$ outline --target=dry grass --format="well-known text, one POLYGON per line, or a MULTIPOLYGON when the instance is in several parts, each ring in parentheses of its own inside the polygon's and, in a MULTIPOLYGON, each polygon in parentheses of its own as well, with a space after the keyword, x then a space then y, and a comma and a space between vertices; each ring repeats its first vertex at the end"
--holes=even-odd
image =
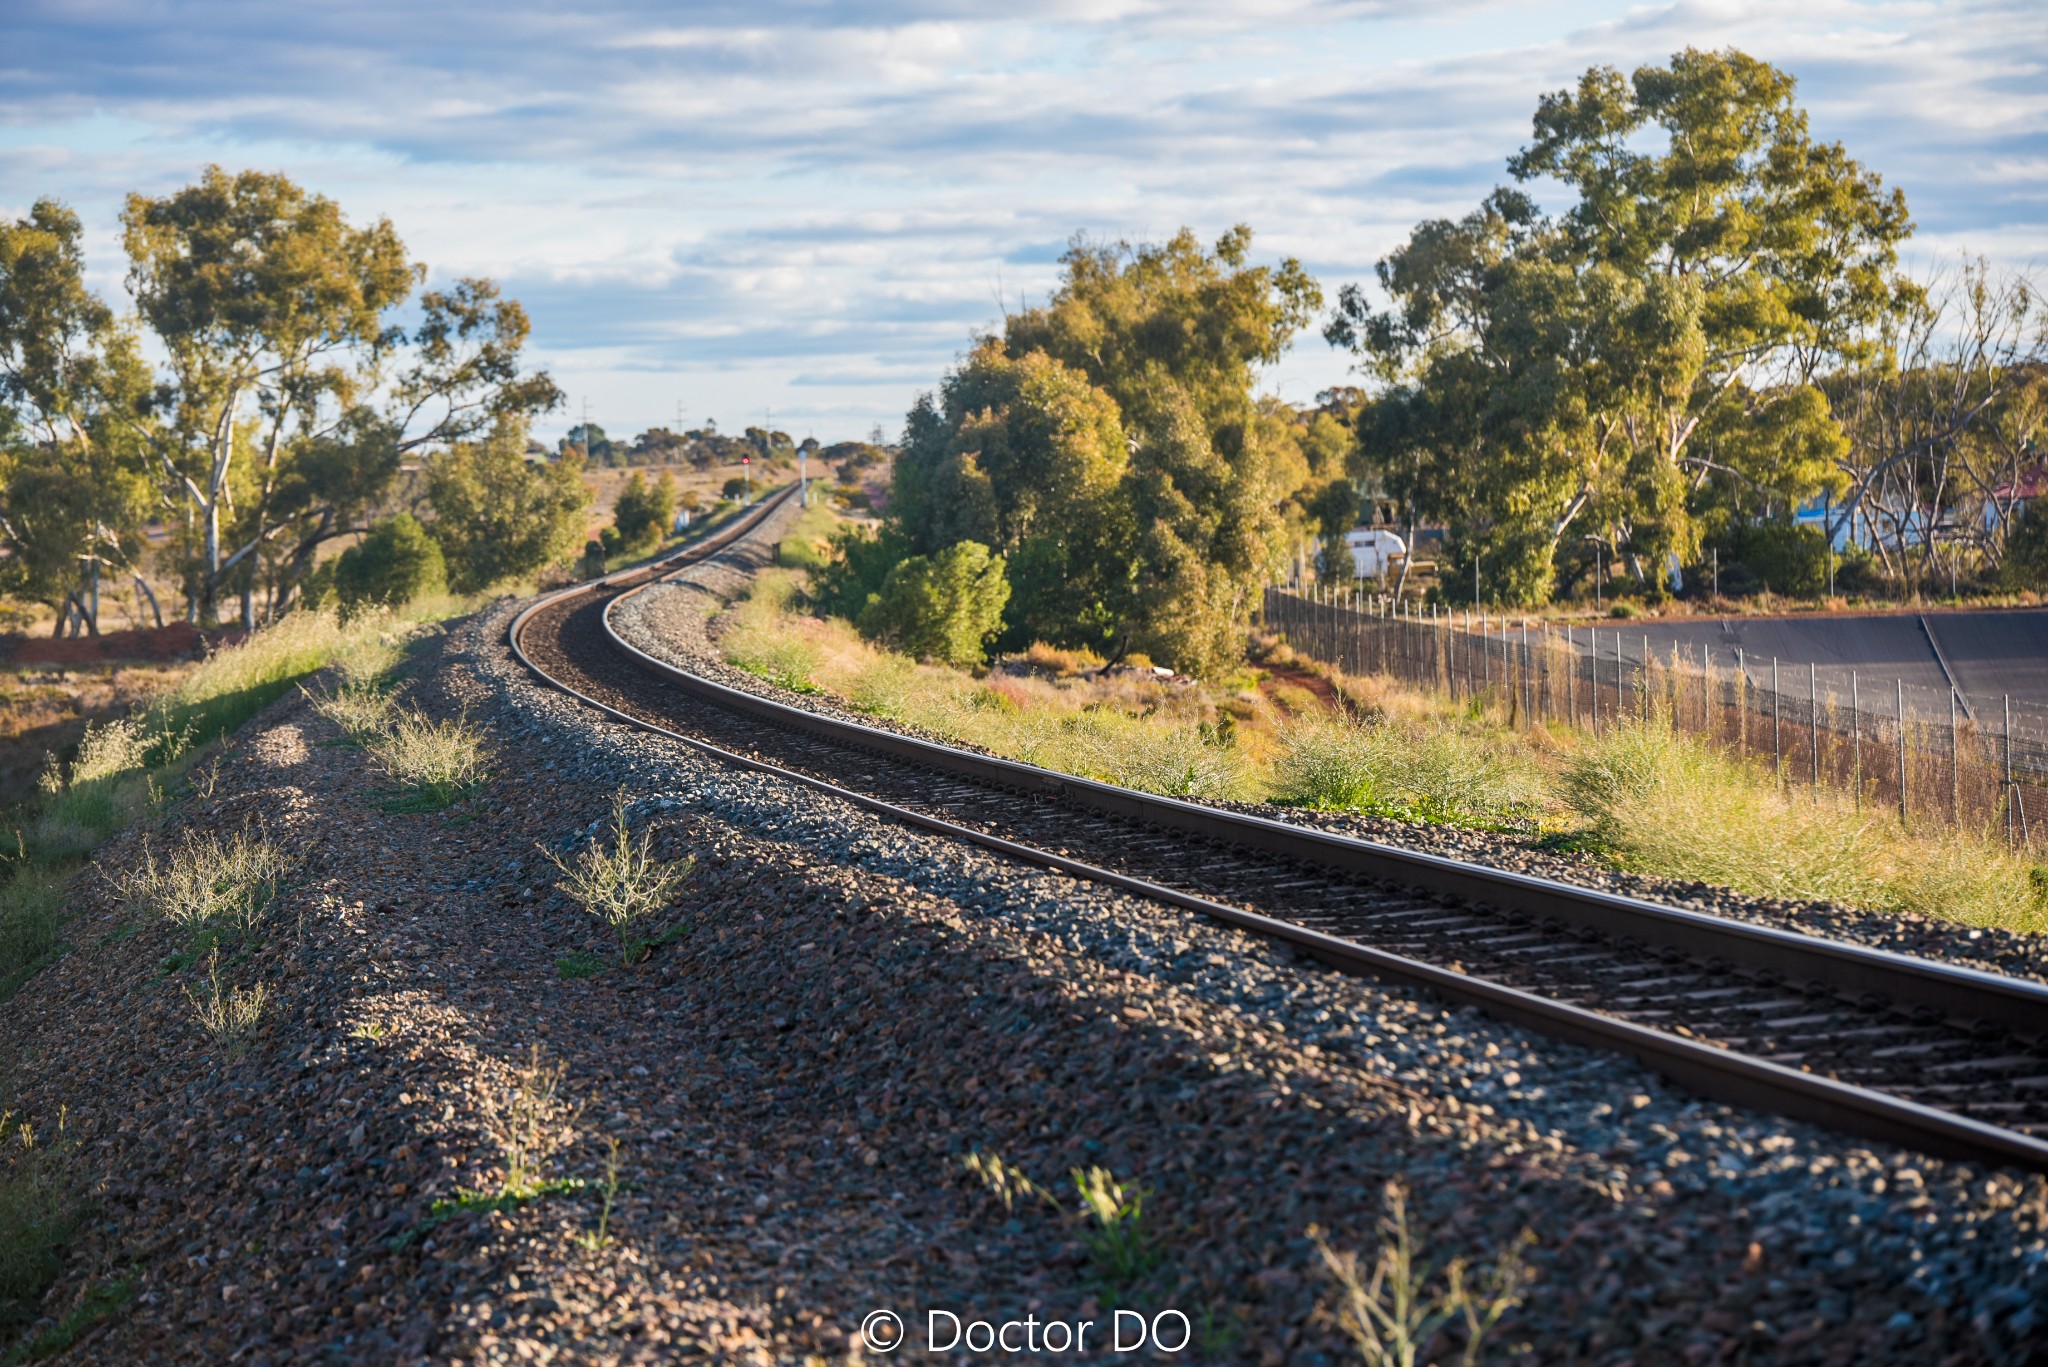
POLYGON ((1880 911, 1930 914, 1966 923, 2032 932, 2048 931, 2048 894, 2033 862, 2005 848, 1991 833, 1955 832, 1940 838, 1908 833, 1888 813, 1855 809, 1849 801, 1825 792, 1780 790, 1765 773, 1719 753, 1654 718, 1613 728, 1597 739, 1586 738, 1560 768, 1559 795, 1626 867, 1643 873, 1712 882, 1762 896, 1830 901, 1880 911))
POLYGON ((152 911, 193 935, 224 931, 253 938, 260 930, 278 886, 289 875, 294 863, 284 849, 265 835, 246 829, 224 839, 210 834, 188 834, 161 859, 145 842, 143 863, 115 880, 116 890, 125 902, 152 911))
POLYGON ((201 1028, 218 1044, 238 1052, 246 1047, 259 1025, 268 1000, 267 988, 260 984, 248 989, 223 984, 219 973, 218 950, 208 955, 208 977, 205 985, 199 988, 187 987, 183 989, 201 1028))
POLYGON ((403 810, 434 810, 457 801, 483 780, 486 760, 482 732, 464 718, 438 723, 417 709, 393 709, 381 729, 365 737, 363 743, 376 764, 407 793, 394 807, 403 810))
POLYGON ((862 640, 847 622, 814 619, 796 610, 796 576, 783 570, 762 576, 752 598, 733 607, 720 636, 728 657, 790 686, 836 694, 858 710, 1043 767, 1170 795, 1279 802, 1422 821, 1585 836, 1617 865, 1654 875, 1716 883, 1761 896, 1812 899, 2024 931, 2048 931, 2048 883, 2031 860, 2005 850, 1992 832, 1909 836, 1885 816, 1823 797, 1778 792, 1767 775, 1651 724, 1602 735, 1523 729, 1387 679, 1344 676, 1271 641, 1259 642, 1258 662, 1231 678, 1191 687, 1129 672, 1085 676, 1083 658, 1037 646, 1018 663, 1025 672, 976 675, 895 656, 862 640))
POLYGON ((60 1270, 63 1247, 83 1215, 83 1198, 61 1122, 54 1142, 45 1142, 26 1121, 17 1123, 10 1115, 0 1115, 0 1328, 10 1329, 33 1318, 39 1301, 60 1270))

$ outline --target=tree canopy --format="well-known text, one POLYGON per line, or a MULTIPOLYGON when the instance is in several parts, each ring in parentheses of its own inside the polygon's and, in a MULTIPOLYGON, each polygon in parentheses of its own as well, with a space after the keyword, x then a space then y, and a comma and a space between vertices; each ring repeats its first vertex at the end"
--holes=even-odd
POLYGON ((1826 368, 1866 356, 1871 325, 1911 302, 1916 290, 1897 270, 1897 246, 1912 231, 1904 200, 1835 144, 1814 140, 1789 75, 1741 53, 1684 51, 1663 67, 1589 69, 1575 88, 1540 99, 1529 144, 1507 164, 1517 181, 1556 181, 1573 197, 1560 214, 1547 217, 1522 189, 1499 189, 1465 219, 1425 222, 1377 268, 1385 309, 1347 285, 1326 336, 1356 351, 1385 388, 1371 422, 1362 426, 1359 457, 1397 496, 1450 526, 1445 592, 1468 591, 1476 559, 1486 597, 1529 603, 1550 596, 1560 555, 1579 537, 1594 537, 1654 586, 1672 560, 1690 561, 1717 508, 1735 497, 1789 508, 1841 484, 1836 465, 1846 442, 1817 380, 1826 368))

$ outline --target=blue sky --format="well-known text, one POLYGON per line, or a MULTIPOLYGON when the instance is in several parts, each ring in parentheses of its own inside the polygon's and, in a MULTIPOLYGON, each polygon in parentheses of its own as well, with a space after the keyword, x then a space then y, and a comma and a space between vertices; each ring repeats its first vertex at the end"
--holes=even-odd
MULTIPOLYGON (((339 6, 282 6, 254 0, 9 0, 0 46, 0 214, 19 215, 40 194, 68 200, 88 219, 97 283, 119 290, 118 207, 127 190, 173 190, 209 162, 286 171, 364 220, 387 214, 436 276, 488 273, 528 304, 536 354, 573 397, 543 428, 559 433, 583 410, 612 432, 711 417, 729 431, 762 420, 823 439, 898 427, 905 409, 1003 309, 1044 297, 1070 235, 1157 240, 1185 223, 1210 240, 1239 220, 1253 225, 1258 256, 1300 255, 1333 297, 1425 217, 1462 213, 1501 179, 1540 93, 1567 85, 1589 65, 1662 62, 1680 48, 1737 46, 1797 74, 1815 128, 1905 190, 1920 228, 1910 255, 1922 267, 1971 251, 2019 269, 2048 265, 2048 31, 2037 4, 1687 3, 1643 6, 1358 0, 1016 0, 1000 6, 953 0, 773 0, 697 5, 595 0, 573 13, 531 0, 366 0, 339 6)), ((1265 377, 1269 387, 1299 402, 1346 376, 1346 360, 1309 334, 1265 377)))

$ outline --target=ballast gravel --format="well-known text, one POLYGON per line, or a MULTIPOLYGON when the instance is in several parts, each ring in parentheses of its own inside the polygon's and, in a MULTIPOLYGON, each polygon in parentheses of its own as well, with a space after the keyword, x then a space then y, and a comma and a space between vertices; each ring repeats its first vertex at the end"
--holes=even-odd
POLYGON ((2028 1363, 2048 1340, 2048 1181, 1880 1148, 1686 1097, 1621 1059, 1552 1043, 1407 991, 1338 976, 1233 930, 932 837, 606 720, 529 678, 503 647, 508 605, 428 641, 408 670, 413 701, 484 728, 494 761, 484 789, 442 813, 387 811, 387 782, 298 697, 279 702, 247 728, 214 784, 101 852, 108 873, 189 833, 267 824, 302 860, 257 953, 223 972, 274 993, 268 1022, 245 1053, 216 1049, 191 1021, 172 935, 95 883, 66 934, 74 948, 0 1011, 6 1104, 51 1129, 60 1109, 97 1201, 44 1308, 44 1326, 131 1270, 137 1296, 70 1352, 78 1362, 401 1363, 860 1362, 859 1324, 873 1310, 901 1314, 919 1360, 929 1311, 996 1321, 1111 1321, 1116 1308, 1188 1317, 1189 1349, 1129 1360, 1320 1364, 1359 1360, 1335 1328, 1309 1227, 1369 1255, 1387 1181, 1404 1182, 1423 1256, 1487 1265, 1526 1228, 1534 1284, 1488 1340, 1482 1360, 1539 1363, 2028 1363), (603 834, 617 791, 663 858, 699 861, 650 958, 584 978, 611 938, 559 893, 549 858, 603 834), (1075 1207, 1067 1171, 1099 1165, 1144 1188, 1150 1269, 1121 1288, 1107 1285, 1077 1222, 1027 1198, 1006 1210, 962 1169, 968 1153, 998 1154, 1075 1207), (535 1052, 563 1075, 545 1124, 575 1138, 543 1175, 586 1183, 496 1210, 435 1205, 502 1181, 510 1089, 535 1052), (598 1242, 612 1140, 619 1180, 598 1242))

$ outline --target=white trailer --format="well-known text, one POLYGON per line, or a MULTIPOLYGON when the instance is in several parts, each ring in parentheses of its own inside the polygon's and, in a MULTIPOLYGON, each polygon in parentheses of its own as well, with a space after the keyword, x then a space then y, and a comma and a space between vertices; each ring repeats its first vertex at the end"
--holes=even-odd
POLYGON ((1356 577, 1362 579, 1383 579, 1395 561, 1408 553, 1405 543, 1398 534, 1385 529, 1357 528, 1345 535, 1345 543, 1350 552, 1356 577))

